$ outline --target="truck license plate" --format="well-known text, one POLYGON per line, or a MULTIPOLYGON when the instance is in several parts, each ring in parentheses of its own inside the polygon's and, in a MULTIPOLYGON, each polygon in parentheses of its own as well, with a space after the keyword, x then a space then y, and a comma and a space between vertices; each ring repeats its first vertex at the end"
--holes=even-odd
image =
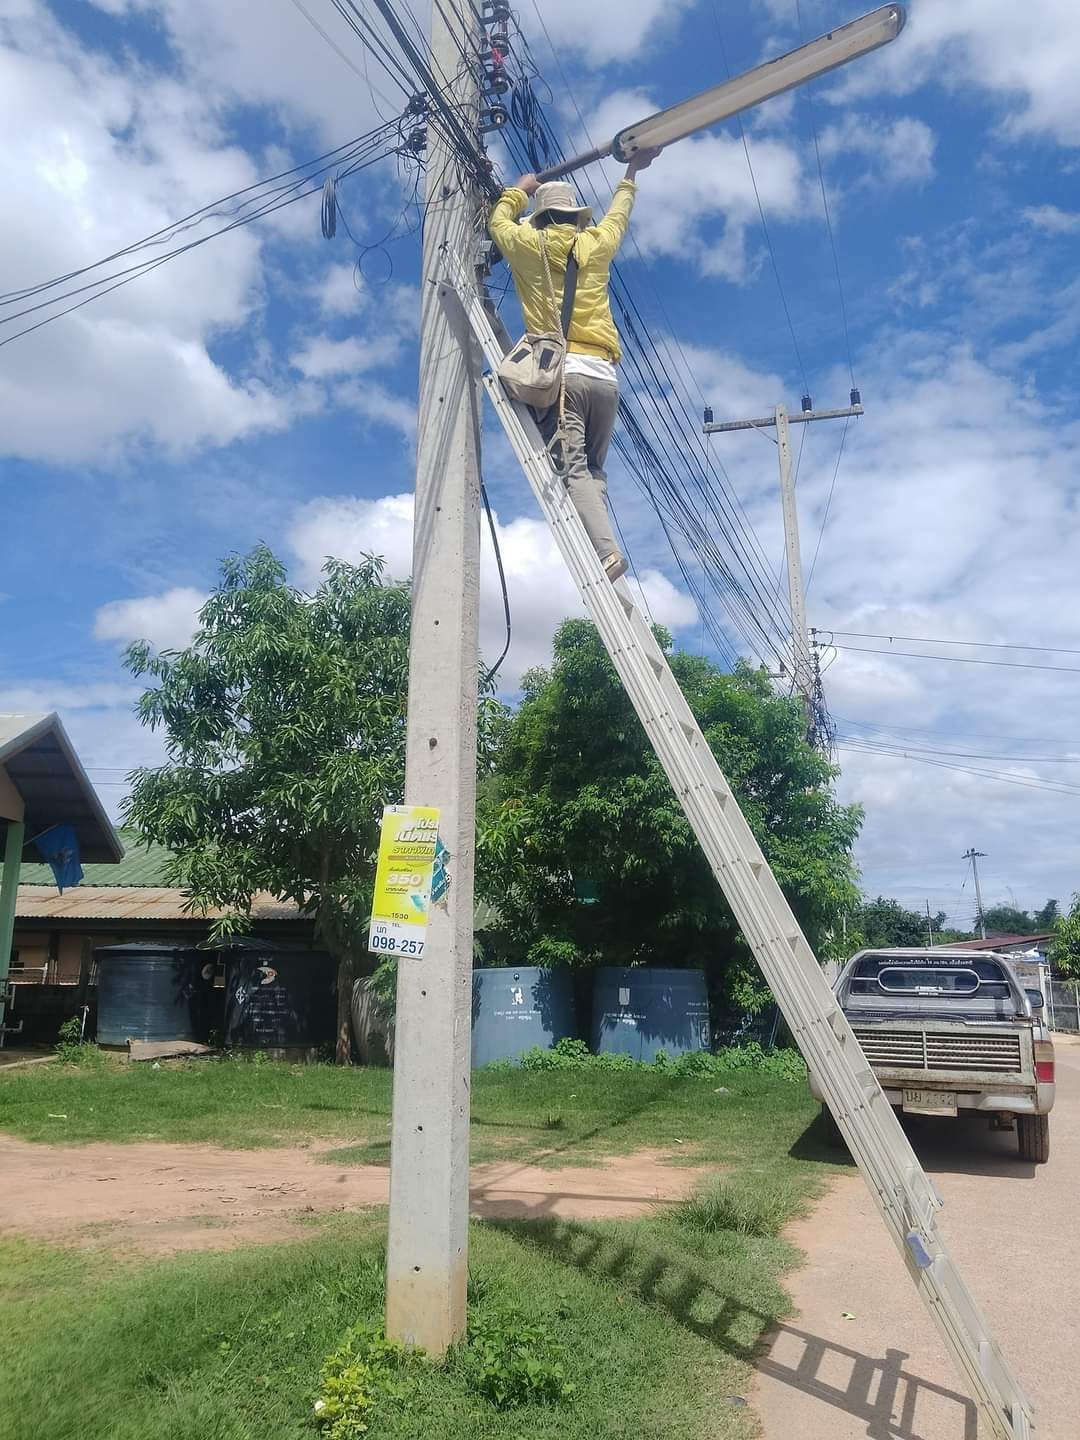
POLYGON ((956 1092, 931 1091, 903 1089, 903 1112, 931 1115, 957 1116, 957 1097, 956 1092))

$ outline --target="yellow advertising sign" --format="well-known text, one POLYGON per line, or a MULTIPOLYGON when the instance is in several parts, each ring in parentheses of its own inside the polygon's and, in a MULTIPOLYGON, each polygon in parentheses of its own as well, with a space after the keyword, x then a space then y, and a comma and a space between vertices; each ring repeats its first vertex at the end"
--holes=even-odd
POLYGON ((438 808, 421 806, 391 806, 384 809, 381 829, 368 948, 376 954, 423 956, 437 846, 440 812, 438 808))

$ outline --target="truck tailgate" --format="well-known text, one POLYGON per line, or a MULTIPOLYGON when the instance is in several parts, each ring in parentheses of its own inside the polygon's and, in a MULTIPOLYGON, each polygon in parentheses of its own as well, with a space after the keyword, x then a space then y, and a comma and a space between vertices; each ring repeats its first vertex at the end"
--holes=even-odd
POLYGON ((994 1080, 1035 1084, 1034 1061, 1030 1029, 938 1023, 929 1029, 926 1022, 855 1023, 853 1029, 865 1056, 875 1071, 928 1077, 931 1073, 952 1084, 981 1083, 994 1080))

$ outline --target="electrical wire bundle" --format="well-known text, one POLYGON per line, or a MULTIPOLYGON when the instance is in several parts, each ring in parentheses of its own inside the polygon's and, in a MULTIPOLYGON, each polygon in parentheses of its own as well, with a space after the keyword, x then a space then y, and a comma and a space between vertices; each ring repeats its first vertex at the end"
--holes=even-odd
MULTIPOLYGON (((0 348, 138 279, 179 256, 323 190, 327 179, 333 191, 340 182, 392 154, 398 123, 395 119, 302 165, 296 166, 214 201, 130 245, 88 265, 35 285, 0 294, 0 348), (20 328, 6 330, 24 318, 28 323, 20 328), (187 241, 179 238, 192 231, 200 232, 187 241)), ((324 227, 328 222, 328 203, 324 194, 324 227)))

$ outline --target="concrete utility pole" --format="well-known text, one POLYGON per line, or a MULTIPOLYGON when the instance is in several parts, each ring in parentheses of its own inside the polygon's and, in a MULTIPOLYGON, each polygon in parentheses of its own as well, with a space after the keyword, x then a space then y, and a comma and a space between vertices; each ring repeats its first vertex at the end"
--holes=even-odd
MULTIPOLYGON (((408 714, 406 802, 440 807, 439 836, 449 853, 450 888, 445 901, 432 906, 423 958, 399 958, 393 1109, 386 1318, 387 1336, 419 1345, 436 1358, 464 1333, 466 1323, 474 857, 480 543, 480 397, 472 336, 444 297, 445 251, 471 258, 480 201, 436 125, 428 126, 427 198, 421 295, 420 375, 408 714)), ((432 71, 470 135, 475 134, 479 107, 478 74, 460 58, 478 51, 479 12, 473 7, 435 5, 431 22, 432 71)))
POLYGON ((930 903, 928 898, 926 901, 926 910, 928 925, 928 940, 930 948, 934 948, 934 935, 930 909, 930 903))
POLYGON ((794 481, 788 412, 783 405, 778 405, 775 412, 786 557, 790 611, 792 623, 794 674, 796 687, 802 695, 811 722, 812 677, 810 647, 801 557, 801 549, 794 481))
POLYGON ((813 663, 807 617, 791 447, 790 428, 792 424, 861 416, 864 412, 857 390, 852 390, 850 408, 814 411, 807 396, 801 413, 790 415, 784 405, 777 405, 774 415, 756 419, 715 423, 707 419, 703 427, 706 434, 776 427, 786 554, 790 611, 792 624, 793 664, 795 685, 801 696, 806 710, 808 734, 827 751, 830 737, 818 735, 816 695, 818 677, 813 663))
POLYGON ((973 873, 976 898, 978 922, 982 940, 987 939, 979 876, 977 865, 977 858, 986 858, 985 852, 979 852, 971 847, 962 858, 971 862, 973 873))

